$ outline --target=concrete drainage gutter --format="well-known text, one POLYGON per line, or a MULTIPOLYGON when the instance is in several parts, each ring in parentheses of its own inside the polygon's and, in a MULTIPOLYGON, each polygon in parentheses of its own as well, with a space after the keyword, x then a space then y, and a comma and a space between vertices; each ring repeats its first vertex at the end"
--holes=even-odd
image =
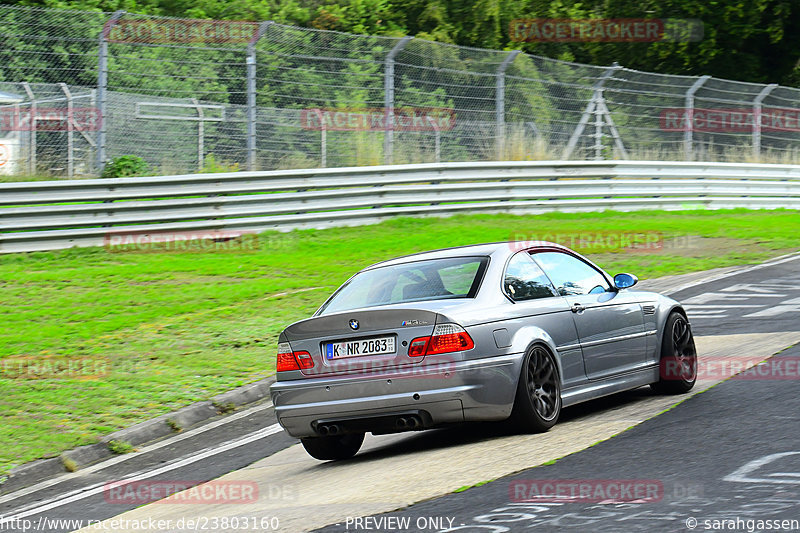
POLYGON ((110 441, 124 442, 134 447, 152 442, 176 433, 176 428, 189 428, 219 415, 228 413, 247 405, 268 398, 270 386, 276 379, 272 376, 212 397, 209 401, 199 402, 180 409, 140 423, 104 436, 98 443, 79 447, 62 453, 57 457, 39 460, 19 466, 11 470, 5 479, 0 479, 0 494, 6 494, 65 473, 78 470, 116 455, 109 446, 110 441))

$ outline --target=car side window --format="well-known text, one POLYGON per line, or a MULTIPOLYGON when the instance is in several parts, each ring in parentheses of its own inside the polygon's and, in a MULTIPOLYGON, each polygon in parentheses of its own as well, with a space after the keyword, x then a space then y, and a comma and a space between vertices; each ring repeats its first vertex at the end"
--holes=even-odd
POLYGON ((557 296, 555 290, 546 275, 537 264, 533 261, 528 253, 523 252, 517 254, 509 261, 504 278, 504 288, 507 294, 515 301, 522 301, 557 296))
POLYGON ((609 283, 600 272, 588 264, 573 256, 559 252, 542 252, 533 254, 533 258, 541 267, 555 286, 558 293, 563 296, 601 293, 611 290, 609 283))

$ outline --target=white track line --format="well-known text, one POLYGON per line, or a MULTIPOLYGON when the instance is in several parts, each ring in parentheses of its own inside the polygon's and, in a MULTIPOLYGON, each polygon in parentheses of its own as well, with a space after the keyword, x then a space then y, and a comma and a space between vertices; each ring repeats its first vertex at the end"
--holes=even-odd
POLYGON ((64 474, 52 479, 47 480, 0 497, 0 504, 31 494, 40 490, 48 488, 57 484, 90 474, 134 458, 141 457, 142 455, 193 437, 226 424, 273 407, 272 402, 267 402, 209 423, 142 448, 135 453, 121 455, 90 466, 73 473, 64 474))
POLYGON ((783 255, 767 262, 724 273, 719 275, 693 281, 675 288, 659 291, 661 294, 670 295, 699 285, 713 282, 730 277, 760 269, 800 259, 800 252, 794 252, 794 253, 783 255))
MULTIPOLYGON (((124 478, 118 481, 138 481, 154 477, 163 473, 183 467, 205 459, 209 457, 252 442, 282 431, 280 424, 274 424, 267 427, 234 440, 210 447, 156 469, 124 478)), ((105 482, 87 489, 83 489, 78 492, 66 497, 62 496, 39 502, 25 510, 14 515, 0 518, 0 526, 36 514, 102 493, 105 489, 105 482)))

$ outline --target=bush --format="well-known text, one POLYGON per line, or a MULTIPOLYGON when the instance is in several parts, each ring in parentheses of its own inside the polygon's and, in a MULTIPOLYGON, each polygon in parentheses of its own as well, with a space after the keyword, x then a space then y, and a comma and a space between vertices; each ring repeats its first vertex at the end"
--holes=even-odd
POLYGON ((222 161, 217 161, 212 153, 205 156, 203 167, 200 172, 203 173, 222 173, 235 172, 239 171, 239 163, 229 163, 222 161))
POLYGON ((134 177, 147 175, 149 172, 149 166, 141 157, 132 155, 126 155, 115 158, 106 164, 102 173, 101 178, 134 177))

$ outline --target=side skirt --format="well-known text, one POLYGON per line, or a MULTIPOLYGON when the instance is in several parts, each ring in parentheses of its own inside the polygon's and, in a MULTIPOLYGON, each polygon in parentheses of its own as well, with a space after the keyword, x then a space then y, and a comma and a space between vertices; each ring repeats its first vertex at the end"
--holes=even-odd
POLYGON ((604 378, 600 380, 582 384, 578 386, 562 392, 562 405, 565 407, 617 393, 633 389, 659 381, 659 367, 658 364, 627 373, 604 378))

